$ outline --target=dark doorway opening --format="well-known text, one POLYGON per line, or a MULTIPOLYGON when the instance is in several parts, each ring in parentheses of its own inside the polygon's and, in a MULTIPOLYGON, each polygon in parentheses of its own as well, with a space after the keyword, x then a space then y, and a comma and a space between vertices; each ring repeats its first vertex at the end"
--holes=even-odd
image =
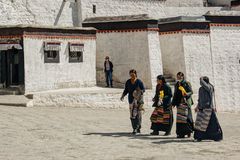
POLYGON ((13 48, 8 50, 0 51, 0 82, 2 86, 1 88, 8 88, 12 86, 15 86, 24 85, 24 59, 23 52, 24 51, 13 48))

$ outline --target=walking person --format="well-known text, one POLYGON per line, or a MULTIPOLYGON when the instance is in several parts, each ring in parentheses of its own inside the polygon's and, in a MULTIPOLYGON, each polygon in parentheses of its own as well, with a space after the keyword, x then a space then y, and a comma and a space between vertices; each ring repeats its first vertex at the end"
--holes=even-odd
POLYGON ((198 141, 205 140, 210 140, 219 141, 223 139, 223 135, 221 127, 216 116, 216 104, 215 99, 214 86, 209 82, 209 78, 205 76, 200 78, 200 83, 201 87, 199 88, 198 99, 198 104, 195 110, 197 114, 195 125, 194 139, 198 141))
POLYGON ((125 88, 120 99, 121 99, 122 102, 124 98, 128 93, 128 98, 130 114, 130 118, 132 126, 133 131, 132 134, 140 133, 142 118, 142 111, 141 106, 143 103, 143 99, 142 97, 145 90, 143 82, 139 79, 137 78, 137 74, 136 70, 133 69, 129 71, 130 79, 127 80, 125 84, 125 88), (138 97, 134 95, 137 94, 139 95, 139 91, 141 95, 141 97, 139 100, 139 102, 137 102, 138 97), (139 106, 138 107, 138 108, 135 107, 139 106), (138 93, 135 93, 136 92, 138 93))
POLYGON ((109 83, 112 88, 113 86, 112 79, 113 65, 111 61, 109 60, 109 56, 106 56, 105 59, 104 65, 104 69, 106 80, 106 87, 109 87, 109 83))
POLYGON ((149 134, 153 135, 159 135, 159 131, 164 131, 165 133, 164 135, 166 136, 171 134, 171 130, 173 123, 173 114, 171 104, 172 92, 170 86, 167 84, 163 75, 159 75, 158 77, 157 75, 157 82, 155 95, 153 99, 154 103, 153 102, 153 107, 155 107, 150 119, 151 119, 152 125, 151 123, 151 128, 153 131, 153 132, 149 134))
POLYGON ((187 82, 184 77, 184 75, 182 72, 178 72, 180 73, 177 73, 177 81, 178 81, 175 86, 174 96, 173 97, 172 104, 173 108, 175 106, 177 107, 177 111, 176 130, 177 138, 183 138, 187 135, 189 137, 191 137, 191 133, 193 132, 193 121, 191 107, 193 104, 192 95, 193 93, 190 82, 187 82))

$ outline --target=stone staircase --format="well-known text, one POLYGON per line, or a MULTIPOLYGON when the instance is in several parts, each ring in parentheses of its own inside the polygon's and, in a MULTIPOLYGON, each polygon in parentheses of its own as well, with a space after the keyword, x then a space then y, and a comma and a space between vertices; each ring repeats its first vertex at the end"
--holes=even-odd
POLYGON ((0 88, 0 95, 19 95, 24 94, 24 90, 22 86, 11 86, 7 88, 0 88))
POLYGON ((168 84, 169 84, 172 89, 173 89, 175 84, 176 84, 176 80, 175 77, 174 79, 172 75, 168 74, 164 74, 165 79, 168 84))

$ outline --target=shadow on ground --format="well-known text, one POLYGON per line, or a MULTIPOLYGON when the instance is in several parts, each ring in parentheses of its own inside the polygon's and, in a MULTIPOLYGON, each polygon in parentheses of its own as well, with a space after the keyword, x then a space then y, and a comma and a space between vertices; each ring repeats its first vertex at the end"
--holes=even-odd
POLYGON ((153 136, 148 134, 144 134, 132 135, 131 133, 127 132, 116 132, 102 133, 98 133, 94 132, 96 133, 87 133, 83 135, 87 136, 98 135, 105 137, 114 137, 112 138, 126 137, 130 139, 148 140, 161 140, 157 142, 151 142, 154 144, 159 144, 176 143, 186 143, 193 142, 193 139, 187 138, 181 139, 171 136, 160 136, 162 135, 157 136, 153 136))

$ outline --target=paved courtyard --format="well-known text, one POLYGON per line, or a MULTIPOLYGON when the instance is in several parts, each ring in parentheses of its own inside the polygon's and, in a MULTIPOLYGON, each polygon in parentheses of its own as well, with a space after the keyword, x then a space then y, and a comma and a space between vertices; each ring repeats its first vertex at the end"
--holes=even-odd
POLYGON ((171 136, 166 137, 160 136, 150 136, 149 125, 150 127, 149 117, 151 113, 151 108, 146 110, 143 121, 143 127, 142 134, 137 136, 133 136, 128 133, 131 131, 127 109, 110 109, 66 108, 49 108, 47 107, 35 108, 0 106, 0 160, 110 160, 114 159, 121 160, 135 159, 144 160, 160 160, 195 159, 226 159, 230 160, 235 159, 239 159, 240 155, 240 113, 217 113, 224 132, 224 140, 220 142, 195 142, 191 139, 175 139, 175 125, 171 136))

